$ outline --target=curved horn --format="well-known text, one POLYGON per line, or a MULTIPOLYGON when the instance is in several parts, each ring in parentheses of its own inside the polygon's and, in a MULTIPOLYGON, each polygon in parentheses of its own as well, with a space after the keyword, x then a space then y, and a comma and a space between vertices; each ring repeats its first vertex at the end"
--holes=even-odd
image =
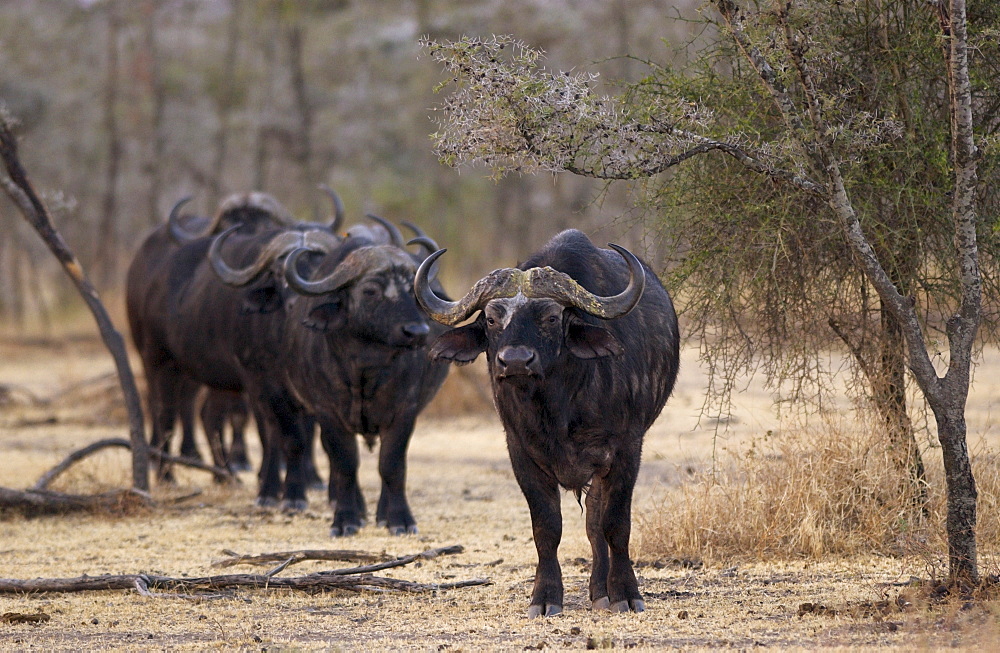
POLYGON ((325 277, 311 281, 302 278, 298 273, 296 266, 297 258, 302 254, 297 254, 294 260, 286 259, 285 268, 285 277, 290 287, 300 293, 307 295, 319 295, 333 292, 353 282, 365 274, 398 266, 413 270, 413 262, 411 256, 400 249, 387 245, 370 245, 361 247, 349 253, 336 266, 334 270, 325 277))
POLYGON ((301 232, 303 236, 303 247, 307 248, 314 251, 326 254, 331 252, 343 242, 340 237, 324 228, 313 228, 301 232))
POLYGON ((439 245, 432 239, 426 235, 422 235, 409 240, 406 244, 407 246, 414 245, 419 245, 425 249, 428 255, 435 252, 440 249, 439 245))
POLYGON ((179 219, 181 207, 192 199, 192 196, 185 196, 175 203, 171 209, 168 216, 168 231, 170 236, 176 243, 181 244, 192 241, 206 234, 194 232, 190 232, 180 225, 179 219))
POLYGON ((226 238, 240 226, 236 225, 226 230, 213 239, 208 254, 208 258, 215 272, 225 284, 235 286, 243 286, 248 284, 258 277, 275 259, 296 247, 301 246, 304 238, 301 232, 283 232, 271 239, 258 255, 255 261, 245 268, 235 269, 228 266, 223 258, 221 253, 223 244, 226 238))
MULTIPOLYGON (((406 244, 407 246, 414 245, 419 245, 427 251, 428 255, 433 253, 440 249, 436 242, 430 238, 425 236, 419 236, 410 240, 406 244)), ((435 264, 428 272, 428 281, 433 281, 437 276, 439 265, 435 264)))
POLYGON ((538 278, 532 285, 530 296, 548 296, 559 301, 567 302, 571 305, 592 315, 605 319, 613 319, 629 313, 641 299, 645 284, 645 272, 641 263, 635 255, 623 247, 609 243, 609 246, 619 253, 625 260, 628 266, 630 276, 628 285, 622 292, 614 296, 602 297, 585 290, 581 285, 566 275, 556 273, 543 282, 538 278), (551 282, 553 290, 550 295, 549 285, 551 282))
POLYGON ((321 184, 317 187, 330 198, 334 208, 334 216, 329 226, 330 231, 334 233, 338 232, 342 226, 344 221, 345 213, 343 202, 337 193, 329 186, 325 184, 321 184))
MULTIPOLYGON (((402 225, 413 231, 416 237, 427 237, 427 234, 419 227, 411 222, 403 220, 405 221, 401 221, 402 225)), ((432 251, 436 251, 436 249, 432 251)))
POLYGON ((495 270, 481 280, 460 300, 453 302, 438 297, 430 286, 431 270, 440 256, 447 250, 442 248, 429 256, 420 264, 414 279, 414 291, 418 302, 435 321, 452 326, 465 320, 493 298, 505 296, 512 296, 518 292, 521 281, 525 273, 518 269, 508 268, 495 270))
POLYGON ((624 258, 629 268, 630 278, 628 285, 620 294, 607 297, 598 296, 588 291, 566 274, 547 267, 524 270, 509 268, 496 270, 482 279, 458 302, 450 302, 437 297, 430 288, 429 278, 430 269, 445 250, 439 250, 423 261, 418 269, 414 282, 414 289, 418 301, 434 320, 449 325, 454 325, 466 319, 491 299, 503 297, 513 297, 519 292, 530 298, 549 298, 604 319, 613 319, 626 314, 633 309, 642 296, 645 284, 645 273, 640 260, 626 249, 613 244, 609 245, 624 258))
POLYGON ((366 217, 378 223, 386 229, 390 238, 390 244, 402 248, 404 244, 402 233, 396 225, 385 219, 374 214, 368 213, 366 217))

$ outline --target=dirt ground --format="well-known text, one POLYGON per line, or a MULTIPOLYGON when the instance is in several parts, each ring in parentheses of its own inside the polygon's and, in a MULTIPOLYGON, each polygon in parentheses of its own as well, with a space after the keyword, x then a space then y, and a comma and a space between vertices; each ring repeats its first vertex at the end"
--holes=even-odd
MULTIPOLYGON (((693 351, 687 351, 678 390, 647 438, 636 498, 633 556, 648 610, 641 614, 612 615, 588 610, 589 550, 582 511, 569 493, 563 498, 564 534, 560 554, 566 588, 565 614, 529 621, 525 616, 536 561, 527 508, 511 473, 500 424, 489 411, 473 417, 441 417, 449 412, 438 405, 418 426, 409 454, 409 497, 421 533, 395 538, 371 524, 354 538, 331 540, 323 491, 310 493, 311 510, 294 516, 254 508, 255 477, 247 472, 237 487, 216 487, 205 472, 182 470, 177 486, 153 489, 161 507, 124 517, 77 515, 29 519, 8 515, 0 518, 0 576, 20 579, 108 574, 150 573, 176 577, 261 572, 261 567, 212 568, 225 549, 247 554, 306 549, 350 549, 404 555, 459 543, 465 552, 381 572, 385 576, 432 584, 488 577, 491 585, 417 594, 373 591, 309 594, 287 590, 239 590, 215 599, 140 596, 135 590, 0 596, 0 613, 44 613, 51 618, 41 624, 0 623, 0 650, 491 650, 629 648, 656 650, 679 648, 888 649, 986 648, 1000 646, 1000 626, 991 604, 966 608, 954 601, 928 606, 906 582, 927 576, 927 560, 875 557, 702 565, 696 562, 651 559, 643 554, 642 519, 696 467, 709 464, 713 448, 736 447, 777 426, 768 395, 753 385, 742 393, 728 432, 719 438, 710 420, 698 417, 705 386, 693 351), (199 490, 196 497, 171 502, 199 490)), ((115 404, 111 360, 94 338, 0 343, 0 486, 24 489, 71 451, 104 437, 127 437, 122 409, 115 404)), ((76 467, 53 488, 79 492, 129 484, 127 453, 109 450, 76 467)), ((973 435, 980 438, 991 431, 995 374, 981 374, 973 435)), ((372 514, 379 487, 374 454, 365 452, 361 465, 362 487, 372 514)), ((350 564, 303 562, 279 573, 294 576, 350 564)))

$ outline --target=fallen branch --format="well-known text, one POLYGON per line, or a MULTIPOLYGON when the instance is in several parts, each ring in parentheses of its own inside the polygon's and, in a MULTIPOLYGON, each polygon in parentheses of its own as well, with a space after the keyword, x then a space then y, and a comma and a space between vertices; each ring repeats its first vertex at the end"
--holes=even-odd
MULTIPOLYGON (((45 489, 60 475, 76 463, 93 454, 104 449, 116 447, 131 449, 131 442, 122 438, 109 438, 95 442, 70 454, 60 463, 42 475, 32 488, 36 490, 45 489)), ((176 464, 191 467, 212 473, 219 477, 235 479, 236 478, 230 470, 188 458, 175 456, 150 449, 148 453, 151 458, 164 460, 176 464)))
POLYGON ((13 579, 0 579, 0 593, 82 592, 87 591, 136 589, 136 584, 140 583, 146 590, 158 589, 169 590, 216 590, 232 588, 263 589, 276 589, 281 588, 308 591, 331 589, 342 589, 358 591, 375 588, 409 592, 425 592, 491 584, 490 579, 472 579, 451 583, 429 584, 368 575, 347 576, 316 573, 297 577, 270 577, 260 574, 242 574, 211 576, 198 578, 176 578, 154 575, 138 574, 88 576, 64 579, 44 578, 23 580, 13 579))
MULTIPOLYGON (((278 577, 274 576, 287 564, 266 574, 242 574, 220 575, 197 578, 176 578, 145 574, 86 576, 64 579, 39 578, 26 580, 0 579, 0 593, 78 592, 83 591, 136 589, 142 596, 201 599, 213 597, 202 594, 189 594, 193 591, 213 591, 232 588, 267 589, 283 588, 304 591, 317 591, 331 589, 343 589, 352 591, 383 590, 419 593, 491 584, 490 579, 473 579, 441 584, 429 584, 375 576, 366 573, 359 575, 361 568, 319 572, 297 577, 278 577), (168 595, 156 594, 153 590, 178 590, 186 593, 168 595)), ((399 558, 391 562, 397 566, 418 560, 456 553, 465 550, 460 546, 450 546, 399 558)))
POLYGON ((150 506, 155 503, 148 494, 134 489, 118 490, 95 495, 81 495, 62 493, 44 489, 18 490, 0 487, 0 508, 13 508, 31 516, 83 511, 126 512, 138 506, 150 506))
POLYGON ((368 573, 405 565, 417 560, 428 559, 432 559, 441 555, 448 555, 460 553, 464 551, 464 547, 460 545, 453 545, 453 546, 431 549, 421 553, 407 556, 403 556, 396 559, 370 565, 339 570, 316 572, 321 575, 346 575, 368 573))
POLYGON ((224 550, 223 553, 231 557, 219 561, 213 562, 211 566, 216 567, 228 567, 241 564, 258 565, 268 565, 293 559, 292 564, 307 560, 340 561, 386 561, 395 559, 387 554, 380 554, 349 550, 303 550, 260 554, 256 555, 242 555, 230 550, 224 550))

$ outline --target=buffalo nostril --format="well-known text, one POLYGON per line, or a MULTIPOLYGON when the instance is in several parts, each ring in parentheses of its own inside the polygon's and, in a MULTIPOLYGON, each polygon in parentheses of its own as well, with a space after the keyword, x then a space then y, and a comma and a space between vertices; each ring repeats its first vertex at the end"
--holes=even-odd
POLYGON ((497 359, 501 367, 514 371, 528 371, 529 365, 535 360, 536 356, 534 351, 525 347, 508 347, 498 352, 497 359))
POLYGON ((413 338, 425 336, 429 333, 430 327, 426 322, 419 322, 417 323, 410 323, 403 325, 402 329, 404 334, 409 337, 413 338))

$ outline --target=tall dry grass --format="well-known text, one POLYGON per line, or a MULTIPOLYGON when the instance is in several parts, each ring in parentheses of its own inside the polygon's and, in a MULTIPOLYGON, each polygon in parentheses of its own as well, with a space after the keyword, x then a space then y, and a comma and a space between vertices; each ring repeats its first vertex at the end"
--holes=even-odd
MULTIPOLYGON (((928 487, 926 513, 915 507, 914 492, 884 434, 875 429, 840 423, 814 428, 798 428, 778 436, 770 435, 752 443, 750 447, 718 462, 715 472, 701 473, 676 489, 667 490, 654 510, 638 515, 637 554, 644 559, 701 559, 711 563, 743 559, 818 558, 825 555, 869 554, 942 556, 945 551, 945 486, 939 447, 924 450, 928 487)), ((973 452, 973 463, 979 491, 979 544, 981 553, 995 552, 1000 544, 1000 455, 986 449, 973 452)))

